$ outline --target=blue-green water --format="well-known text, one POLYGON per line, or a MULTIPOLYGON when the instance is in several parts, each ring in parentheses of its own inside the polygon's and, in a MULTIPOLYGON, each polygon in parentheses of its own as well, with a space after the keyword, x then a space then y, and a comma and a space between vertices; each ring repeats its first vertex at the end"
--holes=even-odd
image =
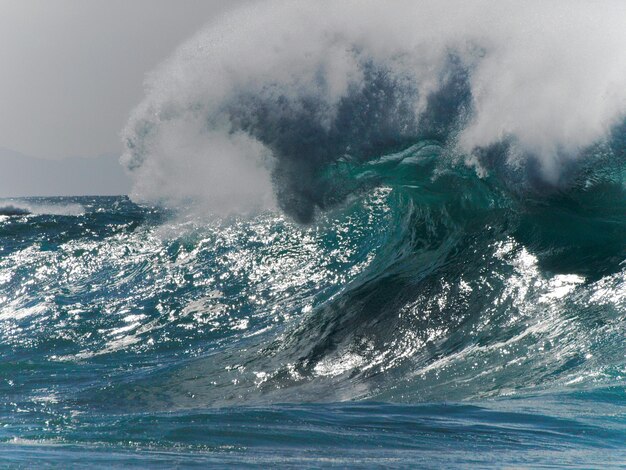
POLYGON ((0 468, 130 467, 455 468, 626 467, 626 9, 623 2, 525 2, 265 0, 251 3, 213 20, 147 77, 144 96, 122 130, 122 162, 134 181, 130 197, 29 198, 0 201, 0 468))
POLYGON ((573 170, 570 182, 559 189, 524 188, 496 170, 481 178, 462 162, 443 163, 442 148, 433 141, 426 141, 364 164, 345 161, 328 166, 319 178, 332 194, 347 193, 305 226, 276 211, 224 217, 136 204, 125 197, 40 198, 4 201, 0 225, 0 466, 163 466, 408 467, 528 466, 617 467, 626 465, 626 204, 622 154, 573 170))
POLYGON ((243 407, 170 413, 122 415, 93 413, 62 419, 50 411, 33 412, 21 418, 22 433, 38 439, 16 439, 0 445, 4 464, 10 466, 33 466, 44 463, 54 463, 60 466, 125 466, 153 467, 191 466, 284 467, 288 468, 373 467, 433 468, 438 467, 569 467, 622 468, 626 463, 624 416, 618 417, 622 407, 595 401, 590 397, 553 397, 549 399, 475 405, 402 405, 366 403, 319 405, 279 405, 249 408, 243 407), (38 419, 43 420, 38 430, 30 423, 38 419))

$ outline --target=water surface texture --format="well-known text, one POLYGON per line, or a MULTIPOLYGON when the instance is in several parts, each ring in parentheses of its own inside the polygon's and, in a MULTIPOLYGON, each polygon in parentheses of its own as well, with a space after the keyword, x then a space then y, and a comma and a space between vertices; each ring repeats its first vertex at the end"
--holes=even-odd
POLYGON ((620 182, 603 180, 532 202, 518 200, 492 181, 479 178, 464 167, 406 184, 406 174, 424 171, 432 149, 429 143, 394 160, 394 185, 375 187, 309 225, 299 225, 272 211, 253 216, 207 219, 134 204, 124 197, 15 200, 0 221, 2 256, 0 263, 2 406, 1 452, 8 465, 48 462, 104 465, 245 464, 325 467, 331 465, 539 465, 544 463, 601 466, 626 464, 625 355, 624 193, 620 182))
POLYGON ((262 2, 215 20, 148 77, 146 95, 125 126, 123 162, 134 182, 130 196, 16 199, 0 201, 0 466, 142 467, 213 466, 318 468, 339 467, 540 467, 623 468, 626 464, 626 73, 624 3, 532 2, 521 7, 509 2, 383 2, 262 2))

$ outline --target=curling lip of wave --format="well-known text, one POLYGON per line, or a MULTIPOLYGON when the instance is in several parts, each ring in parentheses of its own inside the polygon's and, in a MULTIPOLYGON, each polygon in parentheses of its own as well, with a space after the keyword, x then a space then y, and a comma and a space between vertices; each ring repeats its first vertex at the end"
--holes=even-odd
POLYGON ((240 9, 207 26, 148 77, 145 99, 135 110, 124 132, 126 151, 122 159, 134 178, 133 198, 176 204, 193 199, 209 211, 218 212, 271 206, 274 196, 285 211, 301 221, 311 220, 316 209, 325 209, 329 198, 317 177, 327 165, 345 157, 362 161, 426 138, 436 138, 458 157, 480 167, 485 166, 484 150, 496 145, 506 144, 498 158, 514 167, 535 165, 542 179, 556 185, 569 161, 585 157, 588 146, 603 141, 626 112, 625 5, 621 2, 605 2, 602 8, 583 2, 520 3, 508 2, 395 2, 383 5, 378 2, 293 2, 271 1, 240 9))

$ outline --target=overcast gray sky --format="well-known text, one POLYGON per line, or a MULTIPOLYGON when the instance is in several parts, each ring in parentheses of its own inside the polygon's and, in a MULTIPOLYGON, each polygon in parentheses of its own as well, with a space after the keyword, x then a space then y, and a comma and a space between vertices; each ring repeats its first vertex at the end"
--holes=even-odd
POLYGON ((90 156, 121 151, 119 133, 126 121, 129 111, 142 99, 144 75, 172 52, 177 46, 214 16, 238 4, 242 0, 0 0, 0 146, 42 158, 62 158, 72 156, 90 156))

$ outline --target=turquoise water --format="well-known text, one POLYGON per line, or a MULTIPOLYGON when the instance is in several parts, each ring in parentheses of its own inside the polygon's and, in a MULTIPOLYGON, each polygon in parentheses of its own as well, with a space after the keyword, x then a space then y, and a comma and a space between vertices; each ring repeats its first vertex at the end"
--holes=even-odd
POLYGON ((331 194, 347 194, 304 226, 277 211, 219 218, 191 211, 136 204, 123 197, 38 198, 4 201, 0 223, 0 452, 2 466, 176 466, 397 467, 542 466, 601 467, 626 465, 626 293, 625 192, 621 156, 577 168, 565 189, 521 188, 496 170, 482 178, 464 164, 447 161, 435 141, 426 141, 366 163, 344 161, 330 165, 318 177, 331 194))

